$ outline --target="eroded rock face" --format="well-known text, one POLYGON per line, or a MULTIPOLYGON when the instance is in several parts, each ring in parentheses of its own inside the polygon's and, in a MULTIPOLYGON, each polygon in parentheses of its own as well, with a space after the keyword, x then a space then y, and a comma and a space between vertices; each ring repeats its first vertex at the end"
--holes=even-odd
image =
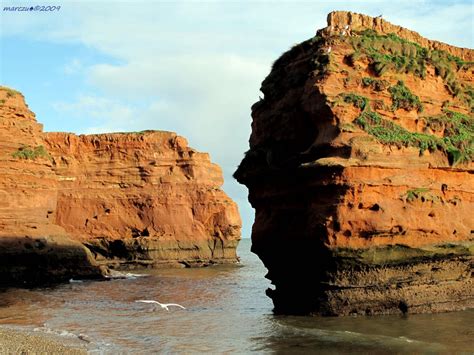
POLYGON ((269 270, 267 276, 276 287, 267 294, 273 299, 275 311, 284 313, 337 315, 433 312, 461 309, 474 306, 474 288, 472 283, 474 182, 472 178, 474 149, 473 106, 473 51, 427 40, 416 33, 391 24, 381 19, 345 12, 333 12, 328 17, 328 27, 319 31, 315 37, 295 46, 277 60, 261 88, 265 98, 252 106, 252 129, 250 148, 234 176, 249 188, 249 200, 257 212, 252 234, 252 248, 269 270))
POLYGON ((185 139, 171 132, 149 131, 123 134, 77 135, 66 133, 43 133, 42 128, 26 105, 22 94, 7 88, 0 88, 0 277, 3 283, 42 283, 45 279, 59 281, 75 277, 100 277, 107 272, 107 267, 126 268, 172 265, 196 266, 237 261, 236 249, 240 236, 241 223, 237 206, 221 189, 223 181, 221 169, 211 162, 208 155, 189 148, 185 139))
POLYGON ((83 242, 92 250, 99 261, 123 266, 150 265, 157 266, 161 264, 180 263, 186 265, 206 265, 210 263, 237 262, 236 249, 240 236, 241 223, 237 206, 221 189, 223 182, 221 168, 210 162, 209 155, 188 147, 185 139, 171 132, 146 131, 135 133, 87 135, 78 136, 64 133, 46 133, 45 145, 52 158, 53 169, 59 181, 56 223, 61 226, 76 240, 83 242))

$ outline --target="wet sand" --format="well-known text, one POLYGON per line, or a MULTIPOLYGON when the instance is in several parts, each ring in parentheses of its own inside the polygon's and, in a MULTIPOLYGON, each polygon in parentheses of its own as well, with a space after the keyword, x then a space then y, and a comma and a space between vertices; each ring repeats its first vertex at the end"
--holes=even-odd
POLYGON ((65 346, 59 341, 52 339, 46 335, 32 334, 25 331, 9 329, 7 328, 0 328, 0 354, 33 354, 42 353, 81 354, 87 354, 87 350, 78 346, 77 347, 65 346))

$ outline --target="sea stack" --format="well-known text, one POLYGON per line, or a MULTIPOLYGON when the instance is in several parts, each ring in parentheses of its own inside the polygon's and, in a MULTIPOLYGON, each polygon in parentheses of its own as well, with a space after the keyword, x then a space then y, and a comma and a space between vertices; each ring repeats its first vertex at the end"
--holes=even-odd
POLYGON ((238 260, 236 248, 240 238, 241 222, 237 206, 222 190, 223 179, 221 169, 210 161, 209 155, 188 147, 186 139, 172 132, 152 131, 90 135, 76 135, 69 133, 45 133, 32 112, 28 108, 21 93, 3 86, 0 90, 0 279, 2 284, 38 284, 72 278, 101 278, 109 268, 124 269, 167 266, 203 266, 218 263, 234 263, 238 260))
POLYGON ((236 179, 249 188, 249 200, 256 212, 252 233, 252 251, 258 255, 268 269, 267 277, 275 286, 266 293, 272 298, 276 312, 288 314, 359 315, 435 312, 458 310, 474 306, 474 290, 472 278, 474 226, 474 180, 472 176, 474 151, 474 51, 423 38, 417 33, 391 24, 385 20, 354 13, 337 11, 328 14, 328 26, 318 31, 316 36, 296 45, 277 59, 261 88, 264 98, 252 106, 252 130, 249 149, 235 174, 236 179))

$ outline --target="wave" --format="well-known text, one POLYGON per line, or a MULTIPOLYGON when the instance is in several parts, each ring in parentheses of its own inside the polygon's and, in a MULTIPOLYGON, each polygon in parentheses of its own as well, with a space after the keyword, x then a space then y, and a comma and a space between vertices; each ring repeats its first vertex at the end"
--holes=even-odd
POLYGON ((108 279, 131 279, 133 280, 139 278, 145 277, 149 277, 151 275, 145 274, 140 274, 130 273, 126 273, 114 270, 110 270, 110 274, 105 277, 108 279))
POLYGON ((344 352, 351 348, 365 349, 367 351, 372 351, 389 348, 395 351, 436 352, 442 352, 448 350, 441 344, 433 342, 426 342, 409 338, 404 336, 394 336, 362 333, 345 330, 335 330, 312 328, 293 326, 289 324, 279 324, 279 338, 281 343, 287 342, 288 346, 292 344, 294 338, 299 339, 311 339, 310 343, 314 346, 325 344, 325 346, 331 346, 344 352))
POLYGON ((47 334, 49 334, 62 337, 75 338, 85 341, 89 343, 91 342, 85 334, 80 334, 78 335, 66 330, 57 330, 44 326, 42 327, 37 327, 33 329, 33 332, 39 332, 47 334))
POLYGON ((87 349, 89 354, 93 354, 97 353, 102 354, 106 351, 111 350, 113 346, 112 344, 102 341, 95 341, 87 335, 82 333, 76 334, 67 330, 53 329, 46 326, 38 327, 33 329, 33 332, 38 333, 46 334, 50 336, 70 339, 72 341, 79 341, 86 344, 87 349))

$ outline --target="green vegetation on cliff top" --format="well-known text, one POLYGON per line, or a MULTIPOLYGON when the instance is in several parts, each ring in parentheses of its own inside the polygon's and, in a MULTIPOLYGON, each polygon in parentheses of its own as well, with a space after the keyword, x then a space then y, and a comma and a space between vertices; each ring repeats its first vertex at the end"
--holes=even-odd
POLYGON ((423 106, 419 97, 413 94, 405 85, 403 81, 399 81, 396 85, 389 88, 389 92, 391 93, 392 103, 392 108, 394 111, 401 108, 407 111, 411 111, 411 110, 415 109, 419 112, 423 112, 423 106))
POLYGON ((381 35, 372 30, 365 30, 360 32, 355 36, 347 37, 355 51, 347 58, 351 64, 360 59, 365 58, 369 61, 369 65, 371 69, 377 76, 381 76, 387 72, 392 72, 410 74, 417 76, 423 79, 426 77, 426 69, 429 64, 435 67, 435 73, 441 77, 445 83, 447 88, 452 95, 460 98, 468 105, 472 112, 474 112, 474 88, 467 83, 459 81, 455 73, 461 70, 466 70, 474 65, 474 62, 465 61, 442 50, 430 50, 421 46, 418 44, 401 38, 394 34, 381 35))
MULTIPOLYGON (((427 150, 433 151, 438 150, 442 151, 447 155, 451 165, 472 161, 474 157, 474 119, 472 114, 465 114, 444 108, 442 114, 429 117, 418 117, 424 125, 426 132, 411 132, 392 121, 381 117, 376 111, 380 109, 393 111, 400 109, 411 111, 423 112, 423 103, 400 79, 395 85, 384 79, 373 77, 362 77, 362 85, 378 92, 384 91, 388 89, 392 103, 390 107, 386 107, 383 100, 370 101, 367 97, 354 93, 343 93, 339 95, 343 102, 352 104, 362 112, 353 123, 384 144, 419 148, 420 154, 427 150)), ((413 75, 422 79, 426 77, 428 65, 434 67, 436 75, 441 77, 450 93, 467 104, 469 112, 474 112, 474 87, 458 78, 459 71, 465 71, 472 66, 474 62, 468 62, 441 50, 431 50, 399 37, 395 34, 381 35, 370 29, 343 38, 337 37, 353 45, 354 52, 345 59, 354 66, 357 60, 364 59, 369 63, 369 72, 379 77, 388 72, 413 75)), ((265 95, 265 101, 285 95, 291 88, 301 87, 308 78, 308 70, 312 70, 313 77, 326 72, 324 68, 331 62, 331 55, 322 50, 327 44, 323 37, 315 37, 294 46, 275 61, 270 74, 262 84, 262 91, 265 95)), ((350 123, 345 130, 353 132, 356 128, 350 123)), ((253 110, 261 106, 260 102, 254 105, 253 110)))
MULTIPOLYGON (((370 70, 377 76, 382 76, 388 72, 411 74, 424 79, 426 75, 426 67, 431 64, 435 69, 435 74, 440 76, 451 94, 466 103, 470 111, 474 112, 474 88, 466 82, 459 80, 456 74, 460 71, 469 69, 474 63, 465 61, 442 50, 430 50, 419 45, 401 38, 394 34, 380 35, 372 30, 366 30, 358 33, 354 36, 347 37, 347 41, 354 47, 354 52, 346 58, 350 64, 354 65, 357 60, 364 59, 368 61, 370 70)), ((472 161, 474 157, 474 119, 471 115, 467 115, 444 108, 442 114, 429 117, 421 117, 430 133, 411 132, 391 121, 383 118, 376 112, 372 112, 370 100, 366 97, 353 93, 340 94, 344 102, 352 104, 361 110, 361 115, 353 122, 358 126, 384 144, 419 148, 421 154, 426 150, 434 151, 439 150, 444 151, 448 157, 451 165, 472 161)), ((361 84, 365 87, 369 87, 376 91, 383 91, 388 89, 392 100, 391 110, 403 109, 407 111, 415 110, 419 112, 423 112, 423 105, 419 97, 412 93, 403 81, 398 81, 396 85, 391 86, 388 81, 371 77, 364 77, 361 84)), ((378 108, 374 100, 373 107, 378 108)))

